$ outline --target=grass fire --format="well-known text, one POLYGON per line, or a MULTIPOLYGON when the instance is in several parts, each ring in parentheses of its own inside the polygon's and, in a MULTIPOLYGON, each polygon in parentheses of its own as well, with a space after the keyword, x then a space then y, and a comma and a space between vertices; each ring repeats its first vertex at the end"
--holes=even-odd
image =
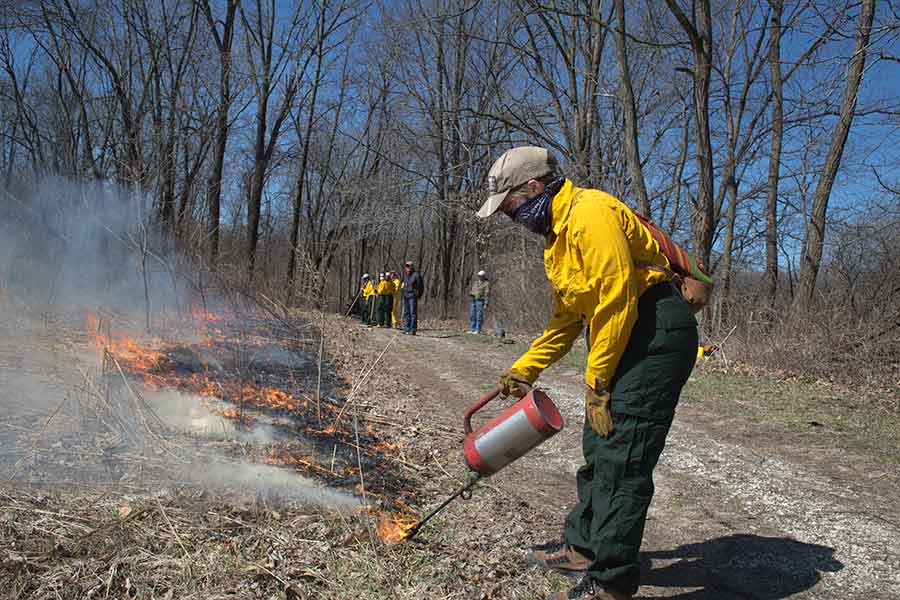
MULTIPOLYGON (((197 398, 204 410, 230 422, 240 431, 250 434, 263 427, 271 438, 255 449, 243 451, 244 458, 256 463, 294 471, 386 505, 409 496, 402 479, 392 475, 389 462, 402 451, 402 444, 382 439, 371 423, 354 423, 348 418, 341 420, 344 408, 330 398, 314 398, 298 380, 298 371, 310 365, 308 360, 289 358, 299 350, 271 333, 272 323, 263 318, 241 319, 219 313, 192 311, 188 318, 180 320, 169 318, 163 332, 150 336, 92 312, 85 316, 85 330, 91 347, 102 356, 106 368, 131 382, 142 393, 172 390, 197 398), (368 471, 370 479, 364 488, 360 470, 368 471)), ((415 524, 414 518, 371 509, 378 520, 376 531, 385 543, 398 543, 415 524)))

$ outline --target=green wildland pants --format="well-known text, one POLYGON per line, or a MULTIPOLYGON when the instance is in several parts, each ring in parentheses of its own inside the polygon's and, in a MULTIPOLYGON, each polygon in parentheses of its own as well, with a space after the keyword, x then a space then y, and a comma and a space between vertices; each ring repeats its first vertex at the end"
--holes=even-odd
POLYGON ((638 590, 640 573, 638 557, 648 510, 654 491, 652 474, 663 450, 681 390, 693 369, 698 343, 697 324, 691 309, 671 284, 663 283, 650 288, 639 299, 638 316, 625 351, 611 382, 611 408, 614 430, 608 438, 598 435, 586 420, 583 431, 583 452, 586 464, 577 472, 578 502, 567 517, 565 528, 565 541, 593 560, 587 573, 605 586, 623 594, 633 594, 638 590))
POLYGON ((375 304, 375 297, 376 296, 372 295, 365 299, 365 304, 364 308, 363 321, 364 324, 374 324, 375 304))
POLYGON ((377 295, 376 312, 376 325, 384 327, 391 327, 391 316, 393 299, 392 295, 377 295))

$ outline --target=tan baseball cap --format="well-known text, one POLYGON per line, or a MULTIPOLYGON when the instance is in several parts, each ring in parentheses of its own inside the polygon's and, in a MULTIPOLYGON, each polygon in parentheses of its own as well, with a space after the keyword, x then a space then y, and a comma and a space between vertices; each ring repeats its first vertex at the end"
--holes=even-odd
POLYGON ((495 161, 488 174, 488 190, 489 196, 476 214, 483 219, 495 213, 506 197, 509 191, 529 181, 556 172, 558 163, 555 158, 547 149, 533 146, 523 146, 508 150, 495 161))

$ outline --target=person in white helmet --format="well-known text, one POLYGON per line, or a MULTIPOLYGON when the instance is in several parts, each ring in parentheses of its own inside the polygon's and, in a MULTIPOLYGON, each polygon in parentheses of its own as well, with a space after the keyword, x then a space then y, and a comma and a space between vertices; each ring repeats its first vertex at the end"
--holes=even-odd
POLYGON ((480 334, 482 329, 484 317, 484 313, 489 301, 490 283, 484 270, 479 270, 473 280, 470 290, 470 309, 469 313, 470 327, 468 333, 473 334, 480 334))
POLYGON ((360 294, 363 300, 362 321, 362 325, 368 325, 373 322, 375 291, 375 287, 369 273, 365 273, 362 278, 362 281, 360 294))

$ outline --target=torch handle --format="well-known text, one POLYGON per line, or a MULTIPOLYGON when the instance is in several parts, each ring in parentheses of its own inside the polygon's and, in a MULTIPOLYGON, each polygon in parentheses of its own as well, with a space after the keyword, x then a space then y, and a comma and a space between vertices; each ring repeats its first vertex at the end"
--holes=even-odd
POLYGON ((464 431, 467 436, 472 433, 471 419, 474 414, 499 395, 501 390, 496 386, 480 397, 478 401, 467 408, 464 414, 464 431))

